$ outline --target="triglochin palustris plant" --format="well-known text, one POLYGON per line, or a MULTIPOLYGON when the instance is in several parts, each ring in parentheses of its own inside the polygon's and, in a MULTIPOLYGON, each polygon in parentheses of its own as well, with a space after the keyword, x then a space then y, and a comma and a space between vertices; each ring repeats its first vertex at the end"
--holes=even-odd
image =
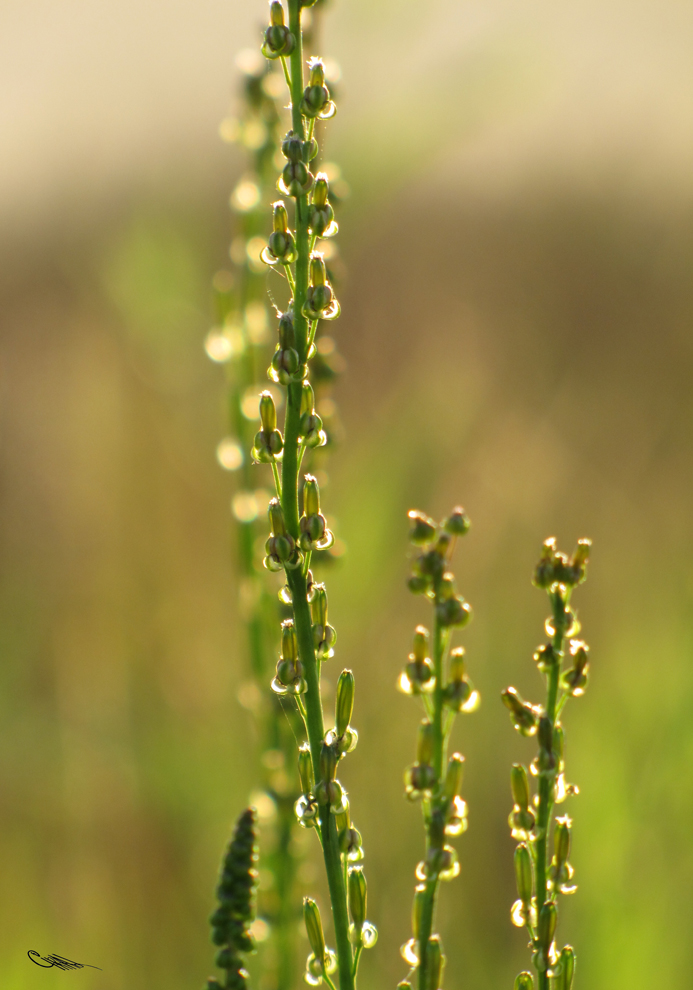
MULTIPOLYGON (((580 540, 572 556, 556 551, 556 539, 545 541, 541 558, 535 570, 533 583, 548 593, 552 613, 544 624, 548 640, 536 649, 534 659, 546 685, 545 704, 532 704, 522 699, 515 688, 509 687, 503 692, 502 699, 518 732, 523 735, 536 737, 540 748, 529 769, 538 782, 536 795, 532 798, 527 768, 521 764, 513 764, 511 775, 513 806, 509 821, 512 837, 520 841, 515 851, 515 870, 518 895, 510 913, 514 925, 527 928, 539 990, 572 990, 575 969, 575 954, 572 946, 566 945, 559 951, 555 941, 559 896, 575 892, 574 871, 569 861, 572 822, 568 814, 552 818, 554 806, 577 792, 577 787, 565 782, 564 731, 560 718, 567 699, 584 694, 589 672, 588 645, 576 638, 581 628, 570 603, 573 589, 585 580, 591 541, 580 540)), ((533 990, 535 984, 531 973, 525 970, 516 977, 515 990, 533 990)))
POLYGON ((271 466, 275 491, 268 508, 270 533, 265 545, 264 567, 284 575, 285 583, 278 597, 292 614, 281 623, 281 652, 271 687, 277 697, 298 712, 308 738, 297 754, 302 792, 295 809, 300 825, 315 829, 323 852, 332 912, 336 952, 326 946, 318 905, 311 897, 304 901, 304 919, 311 947, 304 976, 309 983, 334 985, 332 975, 338 973, 340 990, 353 990, 361 951, 375 942, 376 930, 366 919, 366 884, 362 866, 363 850, 360 834, 351 822, 348 796, 337 778, 338 763, 355 747, 357 735, 350 723, 354 701, 354 679, 350 671, 343 671, 337 684, 334 728, 326 731, 322 705, 320 676, 322 664, 333 656, 336 634, 328 619, 326 586, 316 581, 310 568, 312 558, 333 546, 334 537, 323 514, 317 476, 304 472, 304 457, 328 441, 317 406, 311 370, 319 356, 317 337, 320 322, 337 318, 340 309, 319 242, 337 234, 327 172, 318 171, 313 164, 319 152, 316 124, 333 117, 337 109, 326 84, 323 61, 312 57, 305 80, 302 24, 306 3, 288 0, 288 19, 280 0, 273 0, 261 50, 269 61, 280 63, 289 89, 291 124, 280 145, 284 162, 276 187, 283 198, 272 203, 272 231, 260 257, 283 276, 290 296, 282 312, 277 312, 278 342, 267 373, 271 382, 281 390, 284 412, 283 430, 278 424, 276 391, 266 388, 259 398, 260 426, 251 449, 254 461, 271 466))
POLYGON ((414 562, 409 587, 412 592, 426 595, 433 607, 433 633, 421 624, 415 628, 412 651, 397 684, 404 693, 421 697, 425 716, 419 727, 416 761, 405 773, 406 795, 413 800, 421 799, 426 837, 425 856, 416 869, 416 885, 412 914, 413 937, 402 947, 403 958, 411 965, 411 975, 399 985, 405 990, 413 979, 419 990, 440 990, 445 962, 440 936, 434 931, 436 903, 440 882, 457 876, 460 870, 457 854, 447 839, 463 832, 467 826, 467 807, 460 794, 464 757, 458 752, 447 755, 449 737, 457 713, 474 711, 479 705, 479 695, 466 674, 464 647, 451 648, 452 632, 467 625, 472 615, 471 607, 457 591, 454 576, 450 569, 457 538, 466 534, 471 524, 462 507, 457 507, 439 525, 419 511, 410 511, 410 540, 421 550, 414 562))

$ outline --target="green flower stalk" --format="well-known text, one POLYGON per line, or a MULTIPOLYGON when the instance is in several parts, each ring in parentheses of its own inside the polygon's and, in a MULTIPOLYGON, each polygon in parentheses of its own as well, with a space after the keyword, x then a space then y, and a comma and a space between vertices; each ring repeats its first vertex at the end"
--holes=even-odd
POLYGON ((257 849, 256 811, 249 807, 242 813, 237 822, 232 839, 224 856, 217 892, 219 905, 210 918, 212 929, 212 941, 220 948, 216 957, 216 966, 226 972, 222 983, 215 978, 208 979, 207 990, 248 990, 248 974, 243 965, 243 956, 254 951, 255 946, 250 927, 255 916, 255 900, 257 849))
MULTIPOLYGON (((576 955, 567 944, 559 953, 555 942, 559 897, 575 892, 574 870, 569 861, 572 821, 567 815, 552 818, 554 807, 578 791, 576 786, 565 783, 564 733, 560 717, 567 699, 584 694, 589 671, 588 646, 576 638, 580 628, 570 602, 573 589, 585 580, 591 541, 580 540, 572 557, 557 551, 555 538, 545 542, 541 558, 535 570, 533 583, 548 592, 552 612, 545 625, 548 641, 537 648, 534 659, 546 685, 546 699, 543 705, 535 705, 523 700, 511 686, 501 695, 516 729, 522 735, 536 737, 539 751, 530 768, 539 783, 533 799, 526 766, 515 764, 511 772, 512 809, 509 820, 512 837, 520 841, 514 854, 518 897, 510 911, 513 924, 527 929, 531 939, 532 957, 539 990, 572 990, 576 955)), ((514 990, 534 990, 533 975, 526 971, 517 976, 514 990)))
POLYGON ((325 80, 324 64, 318 57, 310 60, 308 81, 305 77, 303 22, 310 3, 288 0, 288 16, 279 0, 273 0, 261 50, 268 59, 280 62, 289 91, 291 118, 288 130, 280 145, 283 164, 275 186, 283 198, 272 203, 272 232, 260 258, 283 279, 288 301, 278 316, 278 338, 267 375, 281 390, 284 412, 283 430, 277 428, 277 407, 264 392, 261 401, 261 427, 252 450, 255 461, 272 465, 275 494, 269 504, 270 531, 265 547, 265 568, 285 575, 279 601, 291 608, 291 618, 283 622, 281 652, 271 686, 276 696, 298 713, 308 739, 297 752, 302 793, 295 804, 295 815, 302 827, 314 829, 323 851, 334 928, 335 950, 327 949, 318 905, 308 897, 304 903, 304 919, 312 950, 306 965, 305 980, 313 986, 323 982, 332 988, 335 973, 341 990, 354 989, 361 950, 375 942, 375 929, 365 918, 365 878, 361 867, 353 865, 364 857, 360 835, 351 823, 349 798, 337 775, 340 761, 356 746, 357 734, 351 723, 355 695, 353 673, 344 671, 338 683, 334 728, 327 732, 322 705, 320 676, 322 664, 333 657, 337 633, 329 623, 327 591, 324 583, 316 582, 310 567, 334 546, 335 538, 322 511, 318 477, 305 471, 306 463, 329 439, 316 404, 316 391, 330 379, 330 366, 324 359, 334 348, 321 346, 320 323, 337 318, 340 310, 321 242, 337 233, 327 173, 315 171, 319 150, 317 131, 337 110, 325 80))
MULTIPOLYGON (((414 564, 408 587, 412 592, 427 595, 433 606, 433 636, 425 626, 416 626, 412 650, 397 684, 404 693, 421 697, 425 715, 419 727, 415 764, 408 768, 405 777, 406 793, 409 799, 421 799, 426 838, 425 858, 417 865, 412 918, 413 937, 402 947, 403 959, 411 965, 420 990, 440 990, 445 961, 440 937, 433 932, 439 883, 459 875, 457 853, 447 840, 465 830, 467 825, 467 806, 460 795, 464 759, 460 753, 447 754, 449 738, 456 715, 460 712, 472 712, 479 706, 479 696, 466 673, 463 647, 450 648, 453 629, 465 627, 471 617, 471 607, 457 592, 453 575, 449 568, 457 537, 466 534, 470 524, 465 512, 458 507, 439 525, 419 511, 410 512, 410 539, 421 551, 414 564)), ((406 980, 400 986, 411 986, 406 980)))

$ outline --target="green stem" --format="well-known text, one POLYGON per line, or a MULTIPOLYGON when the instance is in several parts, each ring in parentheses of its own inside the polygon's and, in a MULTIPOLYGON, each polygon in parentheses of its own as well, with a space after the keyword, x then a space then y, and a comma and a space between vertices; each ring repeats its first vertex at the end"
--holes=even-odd
MULTIPOLYGON (((447 735, 444 724, 444 661, 450 637, 449 630, 442 628, 436 616, 434 623, 433 652, 433 662, 435 677, 435 683, 432 700, 432 717, 434 754, 433 760, 436 782, 436 794, 431 800, 426 816, 426 855, 432 847, 432 812, 435 808, 437 793, 440 789, 446 752, 447 735)), ((418 954, 419 958, 418 975, 419 990, 426 990, 428 984, 427 963, 427 950, 433 927, 437 892, 439 883, 438 874, 426 880, 419 925, 418 944, 418 954)))
MULTIPOLYGON (((548 866, 550 819, 554 801, 554 792, 555 774, 539 776, 539 802, 537 823, 539 835, 536 845, 536 898, 538 915, 548 898, 548 866)), ((564 638, 562 631, 557 630, 552 639, 552 646, 557 659, 549 671, 547 681, 547 693, 546 714, 550 721, 553 731, 557 718, 557 704, 564 638)), ((549 990, 550 983, 547 973, 538 971, 538 990, 549 990)))

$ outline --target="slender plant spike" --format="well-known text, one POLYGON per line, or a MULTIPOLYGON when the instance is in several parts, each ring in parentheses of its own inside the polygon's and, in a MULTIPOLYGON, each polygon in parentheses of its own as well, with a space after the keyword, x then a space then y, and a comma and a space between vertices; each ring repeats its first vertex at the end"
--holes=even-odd
POLYGON ((455 878, 460 870, 456 852, 446 838, 462 833, 467 828, 467 807, 460 795, 464 757, 456 752, 447 758, 448 742, 456 713, 475 711, 479 703, 479 696, 466 674, 463 647, 450 648, 453 629, 465 626, 472 616, 471 607, 457 592, 454 577, 449 568, 457 537, 468 532, 470 522, 463 509, 458 507, 439 525, 421 512, 410 511, 410 540, 422 551, 415 561, 408 586, 413 593, 424 594, 431 600, 434 609, 432 638, 424 626, 416 626, 411 654, 398 682, 399 689, 410 695, 418 695, 422 700, 425 716, 419 727, 416 762, 406 771, 405 780, 407 796, 412 800, 421 799, 426 837, 425 858, 417 866, 412 918, 413 936, 402 948, 403 959, 411 965, 410 977, 399 986, 408 988, 413 975, 420 990, 440 990, 445 961, 440 936, 434 933, 436 900, 440 881, 455 878))
MULTIPOLYGON (((546 683, 545 705, 535 705, 523 700, 514 687, 508 687, 502 696, 516 730, 526 736, 536 736, 540 749, 529 770, 538 780, 537 794, 532 798, 527 768, 515 763, 510 774, 513 805, 509 820, 512 836, 519 841, 515 854, 515 867, 518 895, 510 913, 514 925, 527 928, 539 990, 571 990, 575 971, 575 952, 568 944, 559 953, 555 942, 559 896, 575 892, 574 871, 569 861, 572 821, 566 814, 552 820, 553 807, 578 792, 577 786, 566 783, 564 767, 564 733, 560 717, 568 698, 584 695, 589 673, 588 646, 576 638, 581 628, 570 604, 573 589, 584 581, 591 542, 586 539, 580 540, 572 557, 556 551, 556 539, 545 541, 541 558, 535 570, 533 583, 548 592, 552 612, 545 625, 548 641, 537 648, 533 658, 546 683)), ((515 990, 533 990, 535 985, 532 973, 525 971, 516 976, 515 990)))
POLYGON ((278 595, 281 603, 292 614, 281 623, 281 651, 272 685, 275 698, 298 719, 308 737, 296 753, 302 793, 295 803, 295 815, 302 826, 315 829, 323 852, 333 919, 336 951, 327 948, 318 904, 310 897, 304 900, 304 919, 311 948, 304 977, 308 983, 334 986, 333 975, 337 974, 340 990, 354 990, 361 949, 375 943, 376 930, 366 919, 366 884, 362 866, 363 849, 359 832, 351 822, 348 796, 337 778, 338 763, 356 746, 357 734, 350 724, 354 701, 354 677, 344 670, 337 685, 334 729, 326 731, 321 696, 320 676, 322 664, 333 656, 336 634, 328 619, 327 588, 314 580, 310 565, 334 545, 334 537, 322 512, 317 476, 305 472, 306 460, 328 442, 314 391, 331 378, 335 362, 324 359, 335 352, 331 340, 318 336, 322 321, 335 319, 340 311, 326 263, 328 239, 337 233, 327 171, 318 172, 313 164, 319 153, 317 129, 337 111, 326 82, 322 59, 310 58, 307 82, 304 76, 304 43, 302 19, 309 4, 288 0, 288 18, 280 0, 272 0, 261 52, 272 63, 279 65, 289 91, 291 123, 280 145, 283 166, 276 187, 282 197, 271 205, 272 232, 259 253, 260 261, 279 274, 289 301, 278 315, 278 342, 267 373, 272 384, 259 397, 260 428, 255 435, 251 453, 253 462, 270 466, 275 493, 268 506, 270 533, 265 545, 265 569, 283 574, 285 583, 278 595), (283 431, 279 426, 277 410, 284 406, 283 431))
POLYGON ((237 822, 232 839, 224 856, 217 892, 219 904, 211 918, 212 940, 219 948, 215 964, 226 973, 222 983, 215 978, 208 979, 207 990, 248 990, 248 974, 243 965, 243 955, 254 951, 254 941, 251 931, 251 925, 255 915, 255 892, 257 877, 256 813, 254 808, 248 808, 242 813, 237 822))
MULTIPOLYGON (((262 802, 264 876, 270 879, 258 897, 262 921, 257 934, 269 939, 271 951, 262 955, 265 977, 279 990, 290 990, 294 982, 296 965, 294 929, 298 919, 295 891, 298 857, 292 837, 296 826, 293 808, 298 792, 298 779, 293 767, 294 734, 277 698, 268 698, 264 688, 273 665, 274 639, 279 606, 260 577, 255 548, 259 534, 258 513, 263 491, 258 490, 258 470, 248 453, 255 430, 259 376, 267 364, 270 339, 264 264, 258 259, 268 224, 262 200, 271 194, 281 133, 277 96, 283 83, 279 74, 270 70, 259 52, 244 50, 237 60, 242 75, 237 118, 226 118, 220 129, 224 139, 237 141, 246 155, 246 169, 229 199, 237 223, 230 251, 231 269, 218 272, 212 280, 216 323, 204 342, 208 356, 226 370, 228 434, 217 447, 217 461, 235 479, 232 507, 235 526, 234 562, 239 581, 239 609, 246 645, 248 676, 240 688, 239 701, 253 713, 259 737, 259 771, 265 796, 262 802)), ((252 451, 258 461, 268 462, 261 451, 252 451)))

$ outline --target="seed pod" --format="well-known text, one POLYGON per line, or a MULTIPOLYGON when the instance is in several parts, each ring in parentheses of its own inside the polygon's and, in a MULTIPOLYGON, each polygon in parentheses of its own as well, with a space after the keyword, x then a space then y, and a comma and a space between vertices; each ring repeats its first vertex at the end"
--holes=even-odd
POLYGON ((426 990, 439 990, 442 983, 442 975, 445 961, 439 937, 436 934, 429 939, 427 946, 425 959, 426 969, 426 990))
POLYGON ((320 514, 320 497, 318 483, 314 476, 309 474, 305 476, 303 495, 304 497, 304 515, 309 516, 320 514))
POLYGON ((529 783, 526 769, 523 765, 517 764, 513 764, 511 771, 511 788, 513 800, 520 808, 524 809, 528 807, 530 798, 529 783))
POLYGON ((514 862, 518 895, 524 906, 531 903, 533 889, 532 868, 531 855, 529 849, 526 844, 523 843, 517 846, 514 856, 514 862))
POLYGON ((572 990, 575 967, 575 954, 572 946, 564 946, 560 955, 558 967, 560 971, 558 976, 555 979, 555 984, 556 990, 572 990))
POLYGON ((471 524, 469 519, 464 510, 461 506, 457 506, 443 524, 444 529, 450 534, 454 536, 461 536, 467 533, 471 524))
POLYGON ((434 745, 434 728, 432 723, 426 719, 421 721, 418 734, 417 749, 417 762, 422 765, 430 765, 433 759, 434 745))
POLYGON ((282 622, 282 658, 286 661, 295 661, 298 657, 298 645, 293 619, 288 619, 282 622))
POLYGON ((446 796, 450 801, 459 794, 462 782, 464 758, 460 753, 453 753, 449 759, 445 780, 445 790, 446 796))
POLYGON ((435 538, 437 532, 437 528, 433 520, 423 513, 417 510, 410 510, 408 516, 410 523, 410 528, 409 537, 410 541, 416 545, 425 545, 431 543, 435 538))
POLYGON ((367 893, 367 887, 365 875, 361 867, 353 867, 349 870, 348 877, 348 902, 350 914, 356 930, 360 933, 366 919, 367 893))
POLYGON ((298 763, 299 775, 303 794, 306 795, 313 793, 315 784, 313 765, 309 745, 305 743, 300 746, 298 753, 298 763))
POLYGON ((341 674, 338 681, 336 692, 335 711, 335 730, 338 737, 342 737, 348 729, 353 711, 355 685, 353 672, 350 670, 344 670, 341 674))
POLYGON ((325 956, 325 943, 323 930, 320 913, 317 903, 313 899, 306 897, 303 902, 304 921, 309 942, 313 953, 317 960, 322 960, 325 956))
POLYGON ((537 939, 540 947, 546 956, 549 951, 554 939, 557 921, 557 910, 555 902, 551 901, 547 901, 540 909, 538 922, 537 939))

